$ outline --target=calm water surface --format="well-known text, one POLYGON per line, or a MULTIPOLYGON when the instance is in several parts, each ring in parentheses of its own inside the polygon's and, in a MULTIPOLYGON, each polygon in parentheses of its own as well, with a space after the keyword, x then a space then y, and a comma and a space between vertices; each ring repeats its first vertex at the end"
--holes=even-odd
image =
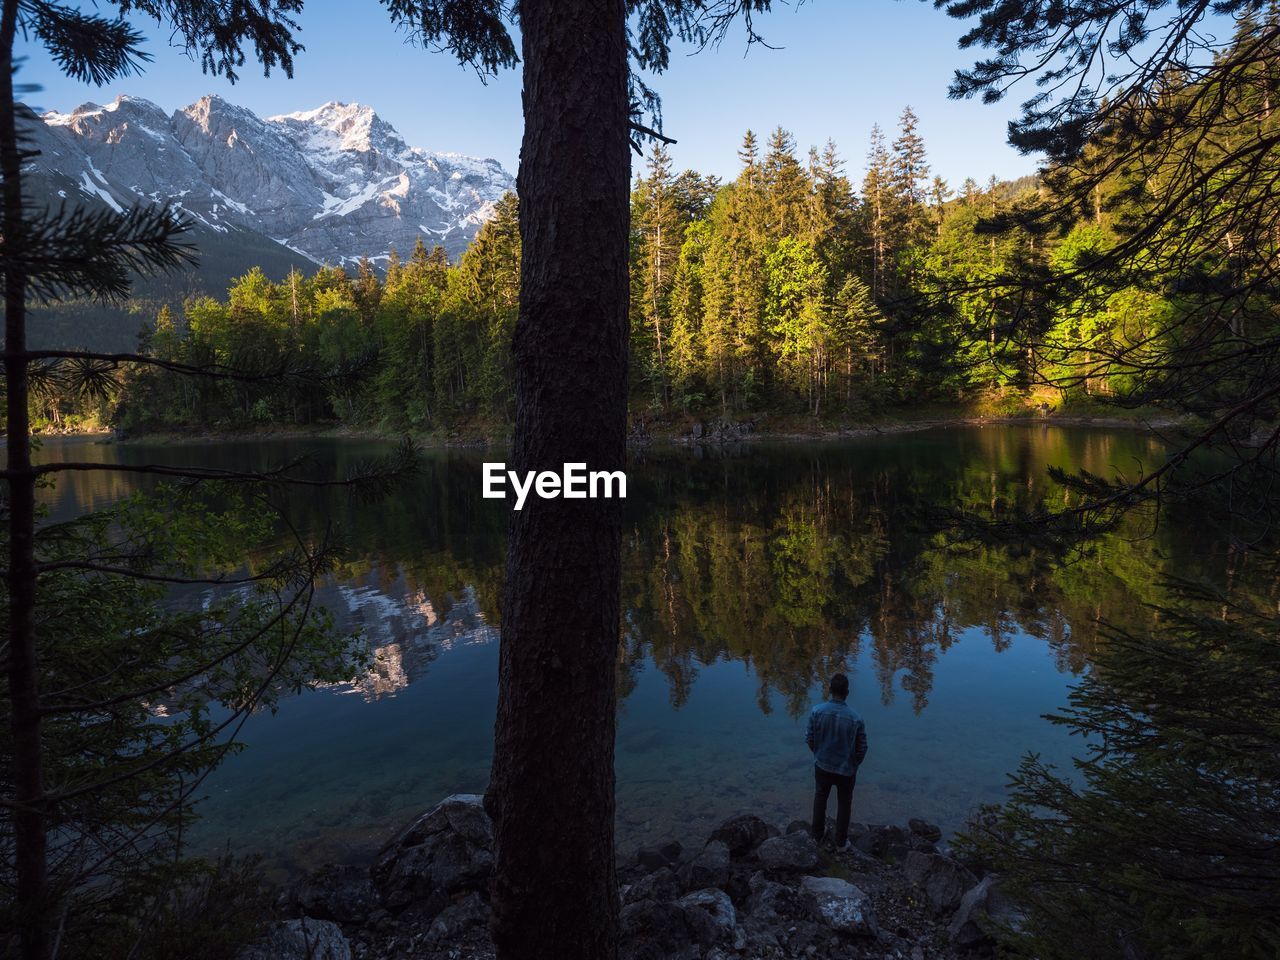
MULTIPOLYGON (((1080 746, 1040 717, 1060 707, 1098 640, 1097 619, 1140 627, 1151 615, 1142 604, 1161 599, 1157 579, 1167 572, 1216 580, 1238 575, 1228 538, 1195 518, 1172 516, 1150 538, 1140 517, 1087 554, 1060 558, 1025 543, 978 547, 950 544, 936 524, 936 511, 960 507, 998 518, 1065 496, 1045 475, 1051 465, 1109 474, 1156 461, 1161 444, 1143 434, 1038 426, 947 429, 837 443, 764 445, 712 451, 648 450, 633 455, 626 508, 617 762, 619 843, 625 848, 671 836, 692 841, 728 815, 754 810, 782 822, 806 815, 812 764, 803 742, 803 719, 824 675, 839 667, 851 674, 851 702, 866 719, 871 750, 855 791, 855 818, 879 823, 921 815, 953 831, 976 804, 1002 798, 1007 774, 1028 750, 1064 766, 1080 746)), ((499 597, 506 519, 504 503, 481 499, 481 462, 500 453, 429 452, 421 479, 389 501, 355 506, 343 496, 299 495, 295 520, 311 530, 333 521, 349 546, 347 562, 321 590, 322 602, 345 624, 360 626, 378 651, 376 673, 356 683, 295 696, 245 726, 247 748, 209 779, 198 843, 263 853, 280 870, 364 857, 403 822, 450 792, 481 792, 487 781, 496 698, 499 597)), ((259 469, 310 452, 321 470, 338 474, 380 450, 376 444, 347 441, 285 441, 164 446, 50 443, 43 456, 130 462, 167 461, 259 469)), ((143 480, 88 472, 67 477, 48 495, 57 517, 107 505, 143 480)))

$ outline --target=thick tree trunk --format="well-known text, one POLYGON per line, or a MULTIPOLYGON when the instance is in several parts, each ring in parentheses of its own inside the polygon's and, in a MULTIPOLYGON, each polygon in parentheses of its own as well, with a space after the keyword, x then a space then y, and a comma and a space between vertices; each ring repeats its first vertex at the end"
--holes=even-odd
MULTIPOLYGON (((47 894, 47 845, 43 807, 43 786, 38 673, 33 621, 36 581, 34 559, 35 479, 31 463, 25 323, 26 278, 21 272, 9 270, 4 277, 5 325, 4 368, 7 410, 7 493, 9 549, 7 558, 8 638, 7 675, 13 755, 13 822, 16 880, 15 903, 22 960, 43 960, 50 955, 47 894)), ((17 138, 13 76, 13 53, 17 22, 17 0, 4 0, 0 23, 0 174, 3 180, 0 232, 8 245, 20 248, 22 235, 21 156, 17 138)))
MULTIPOLYGON (((531 499, 511 519, 502 622, 499 701, 492 782, 486 804, 496 821, 497 859, 493 893, 495 942, 503 959, 609 960, 617 951, 617 900, 613 846, 614 792, 615 662, 619 631, 621 509, 618 500, 531 499)), ((624 0, 521 0, 525 127, 519 174, 522 289, 514 345, 516 412, 513 458, 515 470, 560 470, 566 462, 585 462, 590 470, 620 470, 625 463, 629 208, 628 103, 624 0)))

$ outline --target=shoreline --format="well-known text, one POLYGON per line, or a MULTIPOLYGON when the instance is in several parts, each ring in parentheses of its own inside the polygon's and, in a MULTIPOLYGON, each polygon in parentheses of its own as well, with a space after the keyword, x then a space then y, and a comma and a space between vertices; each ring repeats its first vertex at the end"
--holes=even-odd
MULTIPOLYGON (((1193 424, 1191 418, 1168 415, 1134 418, 1087 414, 984 415, 959 412, 953 415, 830 424, 807 425, 801 420, 767 416, 739 420, 687 419, 693 430, 682 430, 675 424, 666 424, 650 433, 633 428, 626 441, 631 449, 657 445, 716 446, 744 443, 829 442, 960 427, 1009 426, 1052 426, 1156 433, 1193 424), (792 421, 773 426, 769 421, 777 419, 792 421)), ((396 431, 380 427, 329 423, 298 427, 280 427, 144 433, 119 437, 111 430, 71 431, 36 435, 43 443, 90 439, 106 444, 140 445, 151 444, 197 445, 274 440, 371 440, 392 442, 408 436, 422 449, 479 449, 508 446, 510 437, 480 432, 471 435, 459 430, 443 436, 437 432, 396 431)))

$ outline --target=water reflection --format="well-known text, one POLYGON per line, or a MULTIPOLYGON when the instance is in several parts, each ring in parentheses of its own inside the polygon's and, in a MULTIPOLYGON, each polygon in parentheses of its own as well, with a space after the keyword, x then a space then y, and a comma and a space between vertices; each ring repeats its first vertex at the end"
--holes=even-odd
MULTIPOLYGON (((693 838, 722 817, 750 807, 786 820, 803 809, 808 763, 798 722, 829 671, 848 671, 871 735, 873 756, 858 788, 856 816, 875 820, 921 814, 954 828, 974 803, 997 799, 1020 754, 1033 748, 1065 764, 1072 746, 1039 719, 1062 704, 1071 676, 1086 668, 1103 620, 1134 628, 1150 622, 1163 575, 1176 574, 1280 599, 1275 575, 1256 571, 1231 534, 1189 507, 1173 511, 1150 537, 1146 517, 1135 515, 1087 551, 1062 558, 1030 543, 954 544, 931 520, 941 506, 1003 519, 1067 495, 1046 478, 1050 465, 1105 474, 1154 462, 1163 453, 1157 440, 1135 433, 1032 427, 939 431, 834 444, 638 452, 629 470, 624 550, 618 762, 620 840, 626 844, 673 834, 693 838)), ((289 506, 294 523, 315 535, 333 526, 349 543, 348 559, 321 588, 319 602, 369 638, 377 657, 374 672, 343 689, 296 697, 245 729, 250 748, 214 776, 201 830, 208 841, 261 850, 292 866, 363 855, 394 826, 443 794, 485 787, 494 713, 500 588, 507 516, 502 503, 480 499, 482 452, 430 454, 414 487, 378 504, 356 503, 340 493, 301 496, 289 506)), ((317 473, 337 472, 377 451, 367 442, 276 442, 153 449, 134 445, 75 450, 76 456, 141 462, 162 457, 198 464, 264 468, 309 452, 317 473)), ((55 515, 103 505, 133 489, 133 478, 79 473, 53 492, 55 515)))

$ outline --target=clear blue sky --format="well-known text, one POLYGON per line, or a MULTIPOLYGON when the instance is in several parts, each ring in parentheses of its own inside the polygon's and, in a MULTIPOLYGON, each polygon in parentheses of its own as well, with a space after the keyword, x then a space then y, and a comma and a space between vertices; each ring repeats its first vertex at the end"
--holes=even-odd
MULTIPOLYGON (((1035 159, 1021 156, 1005 144, 1006 127, 1020 97, 992 106, 946 99, 946 89, 954 68, 972 63, 975 54, 956 49, 963 26, 920 0, 808 0, 796 7, 794 1, 757 20, 758 28, 777 49, 754 48, 745 55, 741 31, 717 49, 696 53, 677 47, 671 69, 651 82, 664 98, 666 132, 680 141, 671 151, 676 165, 731 178, 737 171, 736 148, 748 126, 762 135, 780 124, 793 132, 802 151, 833 137, 855 181, 861 178, 870 127, 878 121, 889 132, 907 103, 917 112, 933 168, 956 187, 965 176, 1009 178, 1034 171, 1035 159)), ((301 19, 305 52, 298 57, 293 80, 276 73, 267 79, 250 63, 236 86, 201 73, 199 66, 170 45, 168 32, 139 19, 154 61, 143 74, 102 89, 64 79, 34 43, 19 51, 29 56, 18 82, 41 84, 42 91, 27 98, 34 107, 67 111, 84 101, 107 102, 119 93, 142 96, 171 111, 213 91, 264 116, 312 108, 332 99, 371 104, 411 145, 496 158, 515 173, 521 130, 519 72, 510 71, 486 84, 444 54, 412 48, 395 32, 378 0, 309 0, 301 19)))

